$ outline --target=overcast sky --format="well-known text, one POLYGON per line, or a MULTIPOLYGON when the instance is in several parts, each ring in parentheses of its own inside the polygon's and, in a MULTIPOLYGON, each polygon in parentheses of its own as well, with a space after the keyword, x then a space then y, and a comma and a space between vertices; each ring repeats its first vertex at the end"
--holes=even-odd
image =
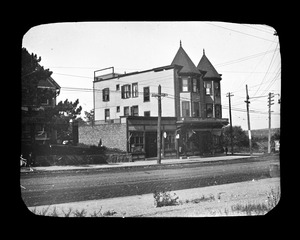
POLYGON ((34 26, 23 36, 23 46, 31 53, 36 54, 42 58, 41 65, 53 72, 52 76, 61 87, 61 92, 57 101, 68 99, 74 101, 79 97, 79 103, 83 107, 82 116, 85 111, 90 111, 93 107, 93 99, 92 86, 94 71, 100 69, 113 66, 116 72, 120 73, 145 70, 167 65, 171 63, 179 47, 180 39, 182 42, 182 46, 196 66, 199 62, 205 48, 205 53, 208 58, 222 76, 221 87, 223 114, 223 118, 229 118, 228 101, 227 93, 231 92, 235 95, 231 98, 232 108, 232 124, 241 126, 245 131, 247 127, 247 119, 245 99, 246 95, 245 85, 248 85, 250 100, 250 115, 251 129, 268 128, 268 117, 267 94, 271 92, 275 93, 272 117, 272 127, 280 127, 280 107, 278 100, 281 88, 281 61, 279 37, 274 35, 275 30, 272 26, 262 25, 240 24, 221 22, 79 22, 71 23, 58 23, 34 26))

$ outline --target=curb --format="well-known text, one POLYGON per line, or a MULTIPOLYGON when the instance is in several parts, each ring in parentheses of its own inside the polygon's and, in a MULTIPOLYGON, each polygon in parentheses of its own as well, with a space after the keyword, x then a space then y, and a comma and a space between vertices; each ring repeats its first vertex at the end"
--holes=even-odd
MULTIPOLYGON (((86 171, 90 170, 99 171, 104 171, 108 169, 117 169, 124 168, 122 169, 135 168, 156 167, 161 167, 173 165, 180 165, 191 164, 200 163, 205 164, 225 162, 228 163, 252 158, 256 158, 259 156, 240 156, 239 158, 233 159, 208 160, 204 160, 208 158, 194 159, 190 159, 183 161, 179 159, 174 159, 174 162, 168 162, 159 164, 151 163, 143 165, 121 165, 123 164, 116 166, 115 165, 111 166, 112 164, 98 165, 96 166, 94 165, 90 167, 88 166, 79 167, 77 166, 66 166, 66 168, 58 169, 37 169, 33 168, 34 170, 35 171, 31 171, 27 169, 21 169, 20 173, 33 173, 48 172, 75 171, 86 171), (176 161, 180 161, 181 162, 176 162, 176 161), (72 168, 67 168, 70 167, 72 168)), ((132 162, 128 164, 131 164, 135 162, 132 162)))

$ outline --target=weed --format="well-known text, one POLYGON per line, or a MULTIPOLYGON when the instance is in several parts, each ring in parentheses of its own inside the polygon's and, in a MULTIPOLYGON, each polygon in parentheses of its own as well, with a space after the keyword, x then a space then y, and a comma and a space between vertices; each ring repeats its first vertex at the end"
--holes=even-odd
POLYGON ((117 213, 117 212, 112 209, 113 210, 109 210, 103 213, 103 216, 111 216, 117 213))
POLYGON ((89 216, 93 217, 102 217, 103 215, 101 212, 102 208, 102 206, 98 212, 93 211, 95 212, 89 216))
POLYGON ((208 201, 214 201, 215 199, 214 195, 212 194, 211 194, 207 197, 203 195, 199 198, 194 199, 190 200, 186 200, 186 203, 190 203, 189 202, 197 204, 198 203, 208 201))
POLYGON ((179 204, 178 199, 178 197, 174 192, 173 195, 169 192, 161 191, 163 192, 154 192, 153 194, 154 200, 154 204, 156 207, 160 207, 167 206, 177 205, 179 204))
POLYGON ((54 207, 53 212, 52 210, 51 216, 56 217, 58 217, 58 214, 56 210, 56 207, 54 207))
POLYGON ((272 187, 271 190, 267 195, 267 203, 269 210, 273 209, 276 206, 280 199, 280 187, 278 187, 276 193, 275 191, 272 187))
POLYGON ((234 211, 241 212, 245 212, 247 216, 248 215, 252 215, 252 213, 254 213, 258 215, 261 214, 265 214, 268 210, 268 206, 265 204, 264 203, 260 204, 253 204, 249 203, 245 205, 239 204, 238 204, 231 206, 231 209, 234 213, 234 211))
POLYGON ((85 217, 86 215, 86 210, 84 209, 80 210, 82 211, 77 210, 73 213, 75 217, 85 217))
POLYGON ((72 208, 69 208, 69 210, 66 214, 62 209, 62 211, 64 215, 64 217, 69 217, 72 211, 72 208))

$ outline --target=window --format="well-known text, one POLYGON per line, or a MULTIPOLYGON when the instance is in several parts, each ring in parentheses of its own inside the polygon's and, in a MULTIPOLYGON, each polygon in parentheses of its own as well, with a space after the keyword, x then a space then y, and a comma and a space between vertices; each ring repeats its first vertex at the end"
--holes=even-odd
POLYGON ((116 91, 119 91, 120 89, 120 85, 118 83, 116 86, 116 91))
POLYGON ((138 111, 138 106, 132 106, 131 109, 131 116, 139 116, 138 111))
POLYGON ((124 107, 124 116, 129 116, 129 107, 127 106, 128 107, 124 107))
POLYGON ((120 106, 117 106, 116 108, 116 112, 120 112, 120 106))
POLYGON ((196 117, 200 117, 200 103, 198 102, 193 102, 193 115, 191 116, 196 117))
POLYGON ((150 111, 144 111, 144 116, 146 117, 150 117, 150 111))
POLYGON ((204 84, 205 90, 205 94, 208 95, 212 95, 212 83, 210 82, 205 81, 204 84))
POLYGON ((199 92, 198 82, 196 78, 193 78, 192 81, 192 92, 199 92))
POLYGON ((146 102, 150 101, 150 88, 148 87, 144 87, 144 93, 143 91, 144 97, 144 102, 146 102))
POLYGON ((110 118, 110 110, 109 109, 105 109, 105 121, 108 121, 110 118))
POLYGON ((220 97, 220 82, 214 82, 215 94, 215 96, 220 97))
POLYGON ((106 88, 102 90, 103 103, 104 102, 110 101, 109 100, 109 88, 106 88))
POLYGON ((220 104, 216 104, 215 107, 215 118, 221 118, 222 114, 221 113, 221 105, 220 104))
POLYGON ((190 115, 190 106, 189 101, 182 101, 182 117, 189 117, 190 115))
POLYGON ((138 83, 133 83, 132 86, 132 96, 133 98, 138 97, 138 83))
POLYGON ((124 99, 130 98, 131 94, 131 85, 127 84, 128 85, 123 85, 121 89, 121 98, 124 99))
POLYGON ((130 152, 140 152, 144 151, 144 136, 143 132, 132 132, 129 134, 130 142, 130 152))
POLYGON ((166 137, 164 141, 165 150, 171 150, 175 149, 175 137, 174 133, 170 133, 168 132, 166 137))
POLYGON ((182 92, 187 92, 188 90, 188 79, 186 78, 182 78, 182 92))
POLYGON ((208 118, 212 118, 213 116, 213 104, 206 104, 206 117, 208 118))

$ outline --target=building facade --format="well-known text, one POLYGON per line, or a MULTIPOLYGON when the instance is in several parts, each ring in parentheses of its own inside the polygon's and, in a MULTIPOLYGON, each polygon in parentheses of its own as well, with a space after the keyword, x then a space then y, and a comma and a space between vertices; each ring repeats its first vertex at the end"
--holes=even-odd
POLYGON ((39 116, 39 112, 45 109, 50 108, 54 108, 56 105, 56 98, 59 94, 60 90, 60 87, 54 79, 50 75, 50 77, 44 80, 39 80, 37 87, 37 94, 40 96, 33 100, 34 105, 29 105, 25 103, 21 106, 22 117, 21 126, 21 142, 26 144, 35 142, 39 143, 52 142, 56 142, 57 135, 56 130, 54 130, 48 122, 48 119, 44 119, 43 117, 39 116), (48 96, 45 92, 52 92, 48 96))
POLYGON ((157 132, 158 102, 155 95, 158 91, 158 86, 161 85, 161 93, 167 94, 161 100, 162 114, 161 126, 162 138, 162 156, 176 156, 190 154, 203 154, 216 151, 221 146, 220 137, 222 128, 228 124, 228 119, 222 118, 221 92, 221 76, 210 62, 203 51, 203 55, 196 67, 187 54, 180 43, 179 49, 170 65, 164 66, 143 71, 124 74, 115 73, 112 67, 112 73, 101 75, 97 75, 100 71, 95 71, 93 86, 94 100, 94 125, 79 127, 79 142, 96 145, 101 140, 102 144, 110 148, 118 148, 131 153, 138 158, 157 157, 157 132), (119 131, 119 138, 117 128, 124 129, 119 131), (117 137, 121 141, 115 141, 117 137))

